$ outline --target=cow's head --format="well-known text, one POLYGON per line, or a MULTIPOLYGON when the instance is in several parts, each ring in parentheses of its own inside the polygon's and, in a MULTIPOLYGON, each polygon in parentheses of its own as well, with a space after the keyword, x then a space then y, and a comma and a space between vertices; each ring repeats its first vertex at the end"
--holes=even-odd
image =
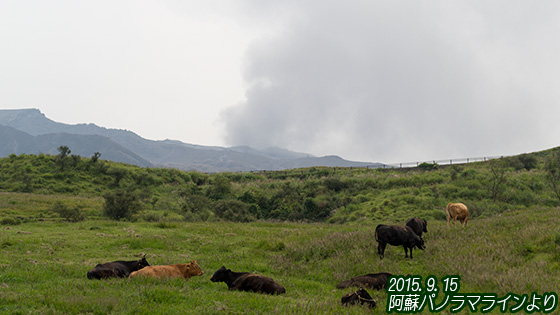
POLYGON ((142 258, 139 260, 138 261, 138 269, 141 269, 145 267, 150 266, 150 264, 148 263, 146 259, 146 255, 144 254, 142 258))
POLYGON ((427 233, 428 232, 427 229, 427 222, 424 218, 424 220, 422 220, 423 226, 423 232, 427 233))
POLYGON ((199 276, 205 273, 202 271, 200 267, 197 263, 197 262, 193 260, 188 264, 187 265, 187 270, 186 272, 188 276, 199 276))
POLYGON ((232 271, 228 269, 227 270, 225 266, 223 266, 217 270, 210 278, 211 281, 214 282, 222 282, 227 278, 227 274, 232 271))
POLYGON ((362 304, 366 304, 369 306, 368 307, 372 308, 376 306, 376 302, 365 289, 361 288, 359 288, 356 292, 350 293, 346 295, 341 298, 342 305, 362 304))
POLYGON ((426 247, 425 247, 423 238, 416 236, 415 241, 415 246, 420 249, 423 250, 425 250, 426 247))

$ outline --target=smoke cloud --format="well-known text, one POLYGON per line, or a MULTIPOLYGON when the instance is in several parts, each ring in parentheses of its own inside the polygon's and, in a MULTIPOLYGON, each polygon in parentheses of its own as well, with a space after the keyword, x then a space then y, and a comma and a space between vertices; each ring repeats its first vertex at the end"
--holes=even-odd
POLYGON ((253 41, 246 52, 243 73, 247 88, 244 100, 222 111, 221 118, 225 128, 225 139, 229 145, 248 145, 256 147, 277 146, 318 155, 338 154, 345 158, 364 161, 401 162, 454 158, 516 154, 540 150, 559 145, 556 135, 560 132, 556 119, 560 113, 560 61, 560 45, 557 37, 560 32, 559 4, 553 1, 529 2, 495 1, 352 1, 302 1, 277 4, 276 11, 264 6, 251 8, 251 14, 261 14, 261 24, 267 17, 277 26, 274 32, 253 41), (282 12, 275 20, 274 12, 282 12))

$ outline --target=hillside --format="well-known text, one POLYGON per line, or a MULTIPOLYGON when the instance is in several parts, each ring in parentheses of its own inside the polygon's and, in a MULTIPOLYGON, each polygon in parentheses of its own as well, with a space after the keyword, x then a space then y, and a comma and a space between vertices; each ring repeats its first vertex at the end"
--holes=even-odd
MULTIPOLYGON (((58 155, 11 155, 0 160, 0 314, 35 313, 208 313, 288 313, 384 314, 388 298, 386 291, 369 290, 379 305, 373 310, 358 306, 342 307, 339 299, 356 288, 336 289, 336 283, 358 275, 381 272, 403 275, 434 276, 440 281, 448 275, 460 276, 460 293, 492 293, 501 298, 511 293, 519 295, 557 291, 560 251, 559 217, 560 195, 553 188, 550 175, 560 180, 560 148, 530 154, 462 165, 444 166, 424 164, 412 169, 310 168, 282 171, 208 174, 163 168, 144 168, 100 159, 58 155), (86 272, 99 263, 116 260, 134 260, 144 254, 151 264, 174 264, 197 260, 206 274, 190 279, 116 279, 108 281, 93 281, 86 278, 86 272), (428 232, 424 235, 426 250, 414 250, 414 259, 404 259, 402 247, 388 246, 383 260, 377 255, 374 228, 377 224, 402 224, 413 215, 428 220, 428 232), (249 271, 273 277, 286 288, 286 295, 274 296, 229 291, 224 284, 211 282, 208 276, 223 265, 236 271, 249 271), (466 227, 446 228, 444 206, 450 201, 468 204, 472 218, 466 227), (132 198, 138 207, 127 217, 118 220, 108 219, 103 206, 121 194, 132 198), (80 216, 64 216, 69 211, 80 216)), ((490 314, 502 314, 496 307, 490 314)), ((467 308, 458 314, 472 314, 467 308)))
MULTIPOLYGON (((103 160, 68 156, 63 159, 58 155, 14 155, 0 159, 0 191, 46 195, 59 194, 62 200, 67 195, 99 198, 119 190, 131 194, 140 204, 139 211, 132 217, 136 220, 161 221, 212 221, 219 220, 247 222, 257 220, 324 221, 333 223, 368 222, 383 219, 397 222, 413 216, 439 220, 445 219, 444 208, 448 202, 462 202, 467 204, 473 218, 491 216, 507 211, 538 207, 553 208, 560 205, 560 200, 550 181, 550 170, 547 165, 560 169, 559 148, 551 150, 483 162, 449 166, 427 165, 409 169, 322 168, 314 167, 282 171, 208 174, 161 168, 145 168, 103 160)), ((101 216, 103 206, 101 202, 84 210, 94 216, 101 216)), ((11 216, 9 212, 3 213, 0 207, 0 216, 11 216)))
POLYGON ((99 151, 105 159, 141 166, 171 167, 186 170, 193 170, 210 173, 231 171, 276 170, 315 166, 344 167, 378 167, 383 165, 376 163, 347 161, 339 157, 318 157, 274 147, 261 150, 245 147, 235 147, 229 148, 210 146, 193 145, 174 140, 163 140, 157 141, 145 139, 131 131, 99 127, 94 124, 82 124, 70 125, 56 122, 49 119, 37 109, 28 109, 24 110, 0 110, 0 140, 7 144, 0 150, 0 156, 25 153, 30 154, 54 154, 59 146, 64 145, 72 148, 73 152, 83 156, 89 156, 99 151), (13 129, 20 132, 16 134, 13 129))

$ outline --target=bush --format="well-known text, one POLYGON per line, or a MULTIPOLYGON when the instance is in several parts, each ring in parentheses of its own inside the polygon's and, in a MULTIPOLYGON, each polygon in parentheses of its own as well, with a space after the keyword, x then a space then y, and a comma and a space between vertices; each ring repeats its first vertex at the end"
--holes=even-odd
POLYGON ((60 201, 57 201, 51 209, 51 211, 55 212, 56 213, 62 218, 69 222, 79 222, 85 220, 85 216, 80 207, 76 206, 72 208, 70 208, 60 201))
POLYGON ((21 224, 21 220, 20 220, 13 218, 9 217, 5 217, 0 220, 0 224, 3 225, 17 225, 21 224))
POLYGON ((246 204, 238 200, 220 200, 215 203, 214 212, 217 217, 228 221, 239 222, 248 222, 256 220, 251 214, 249 210, 249 205, 246 204))
POLYGON ((439 169, 438 168, 438 164, 436 163, 430 163, 424 162, 420 164, 419 163, 418 168, 421 169, 428 171, 433 170, 439 169))
POLYGON ((140 204, 135 195, 127 191, 119 189, 114 192, 109 192, 104 195, 105 202, 104 205, 104 215, 114 220, 129 219, 140 209, 140 204))

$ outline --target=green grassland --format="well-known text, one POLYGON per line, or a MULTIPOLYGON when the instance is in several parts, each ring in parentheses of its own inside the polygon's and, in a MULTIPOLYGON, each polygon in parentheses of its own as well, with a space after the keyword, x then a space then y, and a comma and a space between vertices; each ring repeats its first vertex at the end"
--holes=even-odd
POLYGON ((360 306, 342 307, 339 299, 354 289, 336 289, 336 284, 351 277, 378 272, 443 277, 447 275, 461 276, 461 293, 531 294, 560 291, 560 237, 559 200, 552 181, 551 161, 558 161, 558 148, 532 154, 464 165, 442 166, 426 164, 414 169, 373 169, 311 168, 285 171, 207 174, 166 169, 149 169, 73 156, 23 155, 0 159, 0 314, 287 314, 346 314, 385 313, 387 292, 371 291, 379 306, 372 311, 360 306), (180 279, 137 279, 87 280, 86 272, 101 262, 138 259, 143 253, 152 265, 182 263, 197 260, 205 274, 187 281, 180 279), (402 247, 388 246, 384 259, 379 259, 374 233, 376 224, 402 224, 413 215, 429 220, 425 251, 414 250, 414 259, 405 259, 402 247), (226 284, 210 282, 210 275, 223 265, 235 271, 249 271, 273 277, 287 289, 286 295, 274 296, 228 291, 226 284), (138 209, 125 220, 109 220, 104 213, 105 195, 117 190, 129 192, 139 204, 138 209), (463 202, 469 206, 472 218, 466 227, 447 228, 444 207, 449 202, 463 202), (83 214, 77 222, 68 222, 55 210, 58 203, 83 214))
POLYGON ((555 209, 533 209, 520 211, 509 211, 497 216, 472 220, 466 228, 447 228, 445 221, 428 220, 428 232, 425 237, 427 247, 425 251, 415 250, 414 259, 405 259, 402 247, 388 246, 384 260, 378 257, 373 233, 374 225, 346 225, 318 223, 281 223, 259 222, 247 223, 213 222, 187 223, 123 222, 104 220, 89 220, 77 223, 45 221, 23 223, 16 226, 3 226, 0 232, 0 313, 5 314, 250 314, 311 314, 348 314, 385 313, 387 292, 369 290, 379 305, 373 312, 362 306, 342 307, 339 298, 355 289, 336 289, 336 284, 353 276, 376 272, 389 272, 394 274, 433 275, 440 279, 447 275, 460 275, 462 293, 531 294, 557 291, 560 274, 560 220, 555 209), (88 280, 85 273, 98 263, 116 260, 135 260, 145 253, 150 264, 174 264, 197 260, 205 274, 187 281, 180 279, 132 279, 88 280), (214 283, 209 280, 211 274, 223 265, 235 271, 249 271, 273 277, 287 289, 286 295, 272 296, 243 292, 230 292, 224 283, 214 283))

